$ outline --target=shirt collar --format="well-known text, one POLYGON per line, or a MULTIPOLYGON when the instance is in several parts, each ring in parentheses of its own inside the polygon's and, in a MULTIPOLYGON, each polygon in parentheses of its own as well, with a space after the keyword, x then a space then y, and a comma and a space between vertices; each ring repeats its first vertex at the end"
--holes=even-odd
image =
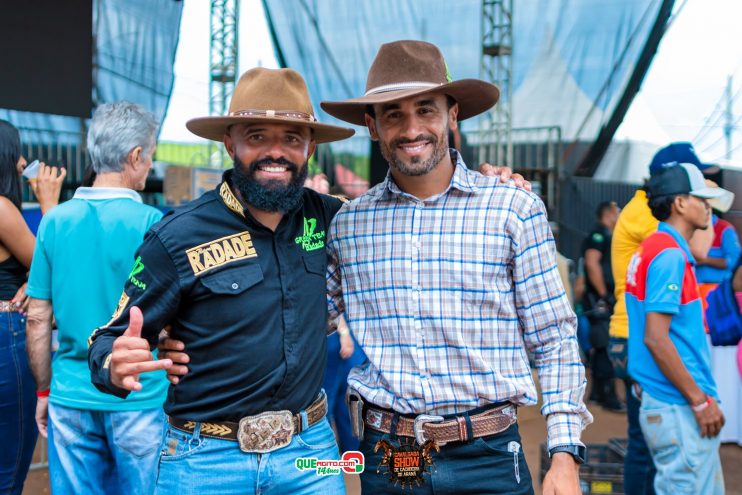
MULTIPOLYGON (((468 169, 461 156, 457 150, 450 148, 449 152, 454 163, 455 167, 453 176, 449 185, 444 191, 435 197, 445 194, 452 188, 459 190, 463 192, 472 194, 478 191, 478 187, 475 183, 474 172, 468 169)), ((407 193, 403 192, 394 181, 389 170, 381 188, 382 194, 386 193, 394 195, 407 195, 407 193)))
POLYGON ((660 222, 658 228, 658 232, 663 232, 669 234, 678 244, 685 253, 688 259, 691 264, 695 264, 695 260, 692 254, 688 243, 676 229, 669 224, 665 222, 660 222))
POLYGON ((108 187, 78 187, 74 194, 73 199, 99 200, 112 199, 130 199, 139 203, 143 203, 141 197, 136 191, 128 188, 108 187))
POLYGON ((229 184, 232 172, 232 170, 226 170, 223 175, 223 180, 218 189, 219 196, 226 207, 233 212, 241 217, 245 218, 244 208, 238 199, 234 194, 229 184))

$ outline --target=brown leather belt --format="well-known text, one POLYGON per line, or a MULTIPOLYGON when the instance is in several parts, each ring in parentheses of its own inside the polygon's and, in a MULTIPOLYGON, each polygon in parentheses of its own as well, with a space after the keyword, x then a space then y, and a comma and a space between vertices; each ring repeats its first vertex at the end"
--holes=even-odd
POLYGON ((8 301, 0 301, 0 312, 17 312, 18 308, 16 304, 14 302, 8 301))
MULTIPOLYGON (((243 417, 239 423, 206 421, 201 422, 182 419, 168 416, 168 421, 174 428, 192 434, 200 424, 199 436, 227 440, 238 441, 242 449, 247 452, 268 452, 289 444, 292 436, 302 431, 302 425, 301 414, 292 414, 289 410, 283 411, 271 411, 252 416, 243 417)), ((313 426, 325 417, 327 410, 327 400, 324 393, 305 410, 308 427, 313 426)))
MULTIPOLYGON (((465 416, 459 416, 446 420, 441 416, 425 415, 419 415, 413 418, 399 416, 395 434, 399 436, 414 437, 421 446, 426 440, 434 440, 439 446, 451 442, 464 442, 474 438, 489 436, 505 431, 517 421, 516 406, 512 404, 506 404, 476 414, 470 415, 471 429, 473 435, 470 439, 465 416)), ((387 434, 391 433, 391 426, 394 413, 391 411, 379 409, 367 406, 364 415, 365 424, 372 429, 387 434)))

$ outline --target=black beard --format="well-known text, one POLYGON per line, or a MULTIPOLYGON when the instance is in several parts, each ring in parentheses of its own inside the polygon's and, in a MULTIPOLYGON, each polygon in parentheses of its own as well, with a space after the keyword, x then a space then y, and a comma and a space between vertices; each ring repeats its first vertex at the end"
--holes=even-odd
POLYGON ((298 165, 284 158, 273 159, 267 158, 251 162, 249 166, 244 165, 236 155, 234 161, 234 168, 231 178, 231 183, 240 193, 244 201, 257 209, 268 212, 289 212, 301 205, 304 185, 308 172, 308 167, 306 163, 301 169, 298 165), (274 164, 286 165, 292 174, 290 182, 286 185, 279 181, 272 180, 265 183, 259 182, 255 176, 258 166, 274 164))
POLYGON ((443 159, 448 151, 448 126, 443 138, 440 142, 434 135, 430 134, 417 136, 414 140, 405 138, 394 139, 388 146, 380 142, 380 149, 384 158, 385 158, 391 167, 399 171, 402 175, 409 176, 420 176, 425 175, 433 170, 443 159), (413 157, 410 164, 396 158, 395 151, 399 145, 409 143, 418 142, 416 141, 429 140, 434 147, 433 153, 428 160, 423 161, 418 157, 413 157))

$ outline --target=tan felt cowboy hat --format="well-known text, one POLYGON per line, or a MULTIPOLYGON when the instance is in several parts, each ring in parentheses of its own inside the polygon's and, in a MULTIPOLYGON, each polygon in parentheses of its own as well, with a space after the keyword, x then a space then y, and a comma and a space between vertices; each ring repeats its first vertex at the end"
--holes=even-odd
POLYGON ((308 127, 313 130, 313 139, 318 143, 330 142, 344 139, 353 135, 355 131, 347 128, 319 123, 315 117, 305 82, 299 73, 291 69, 277 69, 253 68, 242 75, 236 85, 230 102, 229 113, 225 116, 214 116, 191 119, 185 125, 193 133, 201 137, 221 142, 230 125, 242 123, 263 123, 294 124, 308 127))
POLYGON ((454 98, 459 106, 458 120, 463 120, 477 115, 491 108, 499 99, 499 89, 493 84, 475 79, 452 80, 441 52, 435 45, 426 42, 405 40, 388 43, 381 46, 369 71, 364 96, 337 102, 321 102, 321 107, 329 114, 341 120, 361 126, 365 125, 364 116, 368 105, 387 103, 422 94, 442 92, 454 98))

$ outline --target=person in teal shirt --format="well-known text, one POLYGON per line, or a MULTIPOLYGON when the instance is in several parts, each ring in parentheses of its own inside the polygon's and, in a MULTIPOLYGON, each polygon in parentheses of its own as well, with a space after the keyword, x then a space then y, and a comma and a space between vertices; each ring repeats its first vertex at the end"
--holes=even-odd
POLYGON ((143 204, 137 190, 143 190, 155 150, 157 122, 152 114, 135 104, 121 102, 101 105, 92 118, 87 143, 96 177, 91 187, 78 187, 73 198, 45 215, 39 227, 27 292, 31 298, 27 328, 30 364, 36 381, 38 398, 36 420, 40 433, 49 440, 49 471, 52 494, 153 493, 156 474, 156 464, 164 423, 162 408, 168 385, 163 372, 142 375, 143 389, 125 400, 98 391, 91 383, 87 360, 89 337, 94 329, 110 320, 127 302, 119 291, 125 280, 136 280, 140 262, 134 260, 134 254, 148 229, 163 216, 157 209, 143 204), (52 316, 56 319, 59 347, 51 359, 52 316))

